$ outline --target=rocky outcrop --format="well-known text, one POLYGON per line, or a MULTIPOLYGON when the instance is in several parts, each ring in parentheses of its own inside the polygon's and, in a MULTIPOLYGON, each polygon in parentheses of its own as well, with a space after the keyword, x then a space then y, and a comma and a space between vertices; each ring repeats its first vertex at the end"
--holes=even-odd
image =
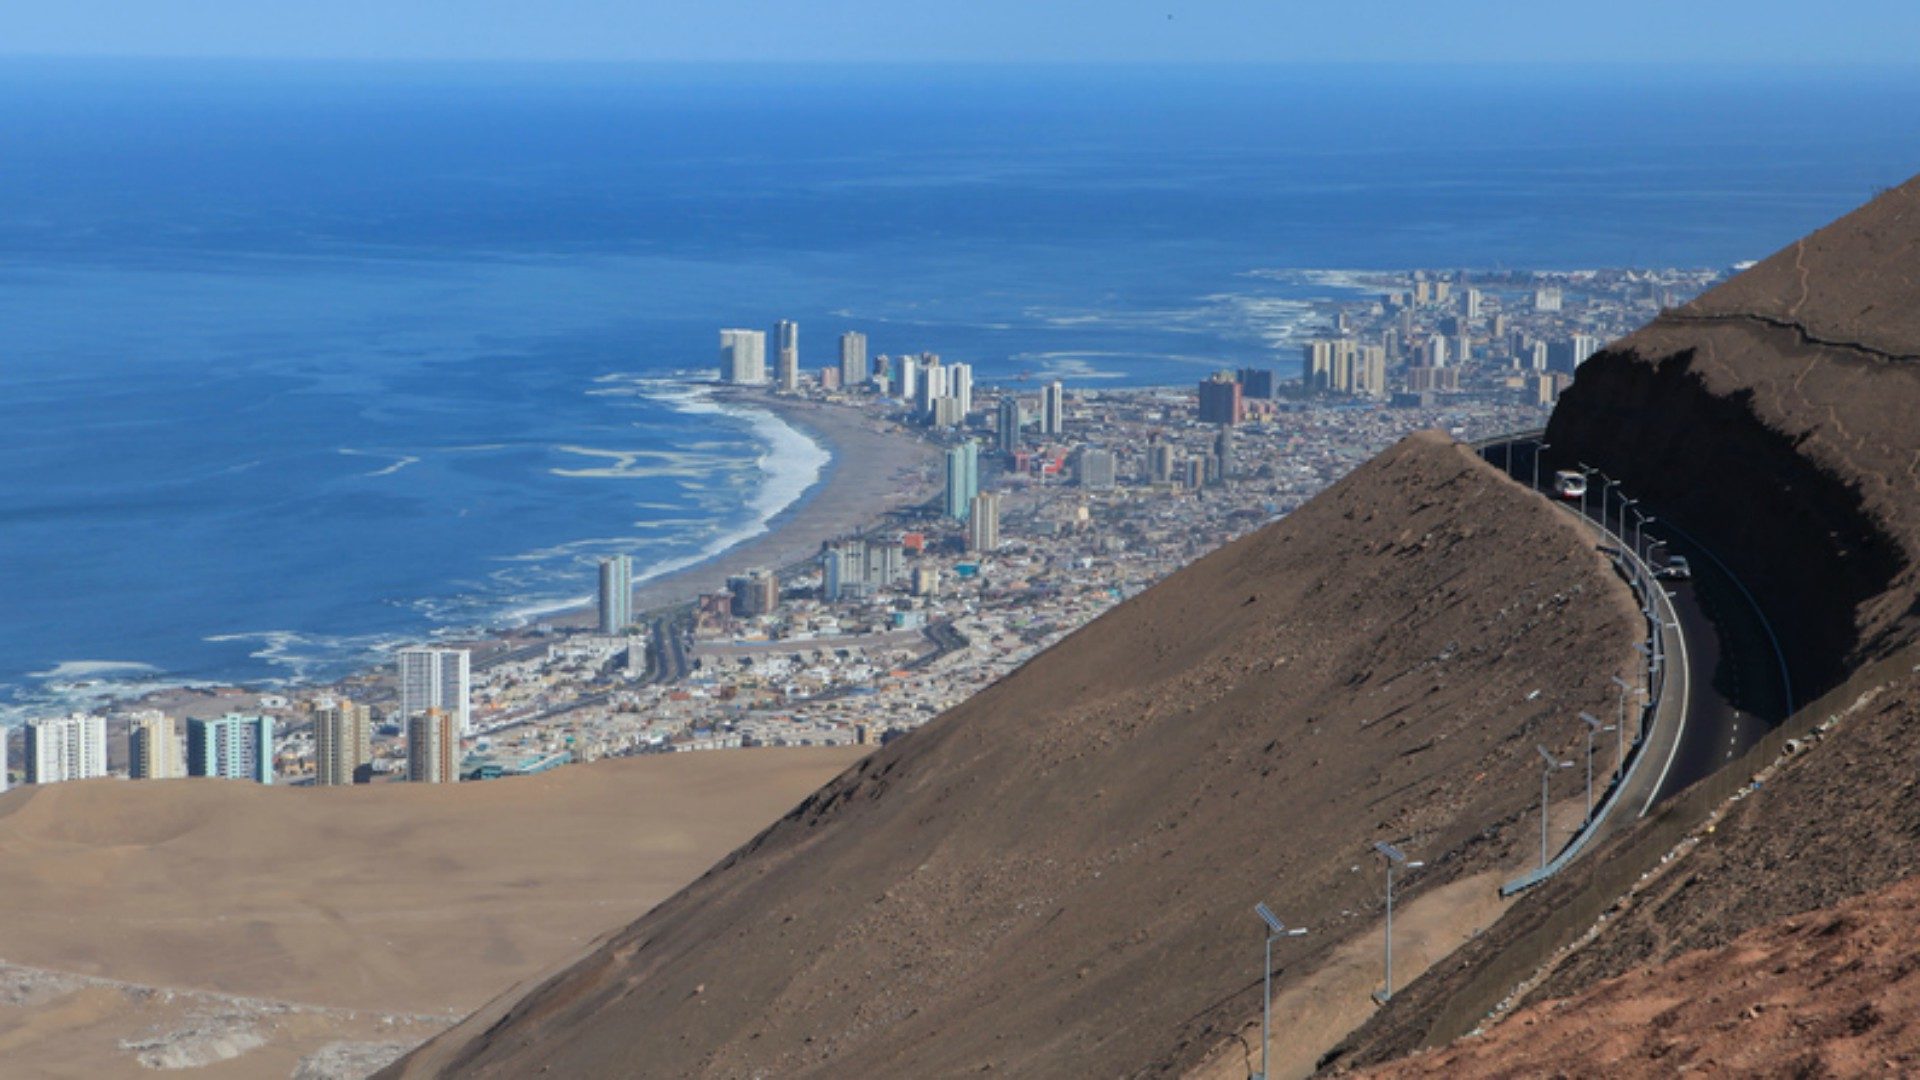
POLYGON ((1716 550, 1757 593, 1788 654, 1802 703, 1838 684, 1853 669, 1913 639, 1920 618, 1920 316, 1920 179, 1885 193, 1866 207, 1797 243, 1684 308, 1672 311, 1588 361, 1556 409, 1547 434, 1556 466, 1586 463, 1606 471, 1716 550))

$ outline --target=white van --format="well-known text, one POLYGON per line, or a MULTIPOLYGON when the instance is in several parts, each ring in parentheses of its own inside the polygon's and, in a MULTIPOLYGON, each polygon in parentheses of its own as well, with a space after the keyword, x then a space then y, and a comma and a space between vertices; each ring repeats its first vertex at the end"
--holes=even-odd
POLYGON ((1570 500, 1578 500, 1583 498, 1587 491, 1587 477, 1578 470, 1560 470, 1555 473, 1554 482, 1554 492, 1560 498, 1570 500))

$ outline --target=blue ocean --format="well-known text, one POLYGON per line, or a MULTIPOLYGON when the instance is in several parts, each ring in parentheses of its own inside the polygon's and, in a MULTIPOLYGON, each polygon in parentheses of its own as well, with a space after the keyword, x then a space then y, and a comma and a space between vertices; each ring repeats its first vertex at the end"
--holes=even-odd
POLYGON ((1587 69, 793 68, 170 64, 0 61, 0 708, 11 718, 60 706, 62 696, 190 681, 263 681, 337 676, 395 642, 532 619, 588 595, 595 558, 625 550, 652 572, 694 561, 765 528, 830 466, 822 449, 765 413, 715 407, 686 378, 711 369, 719 327, 798 319, 805 366, 825 365, 840 330, 864 330, 875 352, 933 351, 975 364, 984 381, 1049 376, 1087 387, 1191 380, 1220 365, 1291 364, 1310 298, 1340 293, 1353 269, 1723 265, 1761 256, 1920 169, 1920 80, 1904 72, 1587 69))

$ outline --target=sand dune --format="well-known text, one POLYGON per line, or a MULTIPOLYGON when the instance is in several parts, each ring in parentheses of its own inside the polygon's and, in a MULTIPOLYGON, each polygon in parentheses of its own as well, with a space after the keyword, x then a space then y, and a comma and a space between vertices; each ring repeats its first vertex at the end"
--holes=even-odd
MULTIPOLYGON (((451 787, 393 784, 347 789, 267 788, 225 781, 89 782, 20 789, 0 797, 0 957, 10 964, 165 988, 186 988, 362 1011, 452 1017, 468 1012, 519 979, 564 960, 671 894, 860 756, 860 750, 746 750, 608 761, 533 777, 451 787)), ((61 1045, 81 1004, 88 1017, 77 1033, 114 1031, 112 994, 96 986, 51 995, 43 990, 13 995, 26 1003, 0 1009, 0 1038, 10 1069, 30 1060, 90 1062, 101 1048, 61 1045)), ((329 1023, 309 1017, 296 1026, 315 1046, 328 1042, 329 1023)), ((118 1055, 130 1071, 140 1071, 131 1054, 118 1055)))

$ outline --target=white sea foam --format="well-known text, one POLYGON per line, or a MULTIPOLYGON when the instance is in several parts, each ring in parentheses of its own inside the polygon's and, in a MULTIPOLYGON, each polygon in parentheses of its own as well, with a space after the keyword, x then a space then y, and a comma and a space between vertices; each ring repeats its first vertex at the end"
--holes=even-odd
POLYGON ((32 674, 41 683, 0 704, 0 727, 15 726, 35 718, 64 715, 75 711, 98 712, 112 708, 116 703, 164 690, 212 686, 205 682, 164 677, 160 669, 150 664, 112 661, 75 660, 60 663, 48 671, 32 674))
POLYGON ((54 668, 45 671, 28 673, 30 677, 49 682, 74 682, 84 680, 115 679, 156 672, 161 670, 151 664, 129 661, 91 660, 60 661, 54 668))
POLYGON ((396 473, 408 466, 419 463, 421 459, 416 456, 390 452, 367 451, 344 447, 337 450, 340 454, 348 456, 380 458, 390 459, 391 463, 379 469, 362 474, 363 477, 381 477, 396 473))

